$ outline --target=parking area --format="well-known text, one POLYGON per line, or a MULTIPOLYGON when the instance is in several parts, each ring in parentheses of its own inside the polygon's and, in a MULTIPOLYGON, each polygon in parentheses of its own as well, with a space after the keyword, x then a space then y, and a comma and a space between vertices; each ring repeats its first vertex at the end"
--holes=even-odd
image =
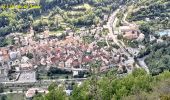
POLYGON ((19 77, 17 82, 23 82, 21 83, 28 82, 36 82, 36 72, 35 71, 32 71, 28 72, 22 72, 19 77))

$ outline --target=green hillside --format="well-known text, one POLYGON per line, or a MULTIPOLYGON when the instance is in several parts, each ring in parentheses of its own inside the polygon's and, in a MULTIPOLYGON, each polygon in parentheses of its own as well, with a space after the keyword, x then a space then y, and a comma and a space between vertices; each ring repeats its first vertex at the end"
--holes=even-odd
POLYGON ((129 21, 134 21, 139 24, 147 24, 152 27, 151 28, 155 30, 162 29, 170 28, 170 4, 169 0, 141 0, 141 1, 136 4, 135 4, 133 12, 131 13, 129 17, 129 21))

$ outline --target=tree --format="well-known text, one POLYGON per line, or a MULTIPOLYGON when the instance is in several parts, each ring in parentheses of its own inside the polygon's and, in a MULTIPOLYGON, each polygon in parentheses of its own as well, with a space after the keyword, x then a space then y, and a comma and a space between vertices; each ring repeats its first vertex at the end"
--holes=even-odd
POLYGON ((83 82, 83 84, 82 85, 78 87, 78 85, 75 85, 73 89, 73 91, 70 97, 70 100, 89 100, 89 98, 90 92, 88 92, 90 88, 89 81, 88 79, 87 81, 83 82))
POLYGON ((0 38, 0 47, 3 47, 7 45, 6 39, 4 38, 0 38))
POLYGON ((0 98, 2 98, 0 100, 7 100, 7 96, 6 95, 2 95, 0 98))
POLYGON ((27 53, 26 56, 30 59, 34 58, 33 57, 33 54, 31 53, 27 53))
POLYGON ((151 29, 149 24, 145 23, 141 25, 140 24, 139 30, 140 28, 141 32, 145 34, 146 35, 152 34, 153 32, 151 29))
POLYGON ((45 100, 68 100, 68 99, 65 92, 64 91, 62 87, 58 87, 50 91, 49 92, 49 93, 45 95, 45 100))
POLYGON ((4 88, 2 84, 0 84, 0 93, 3 93, 4 92, 4 88))
POLYGON ((64 93, 64 88, 62 87, 57 87, 55 83, 53 83, 49 86, 48 91, 49 89, 49 93, 48 93, 44 95, 43 95, 39 93, 37 93, 33 99, 34 100, 68 100, 68 96, 67 98, 65 91, 64 93))
POLYGON ((13 89, 10 89, 10 92, 13 92, 13 89))
POLYGON ((44 96, 41 94, 39 93, 33 97, 33 100, 45 100, 44 96))
POLYGON ((53 84, 52 82, 48 88, 48 91, 50 91, 56 88, 57 86, 57 84, 53 82, 53 84))
POLYGON ((134 69, 132 74, 134 77, 143 76, 141 75, 146 75, 148 73, 143 69, 134 69))

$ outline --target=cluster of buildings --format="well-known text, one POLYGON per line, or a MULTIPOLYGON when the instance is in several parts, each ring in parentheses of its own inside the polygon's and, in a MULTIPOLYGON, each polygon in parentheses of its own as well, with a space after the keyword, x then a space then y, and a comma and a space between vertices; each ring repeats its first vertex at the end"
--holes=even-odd
MULTIPOLYGON (((117 66, 121 62, 125 61, 125 57, 117 50, 115 48, 114 53, 109 47, 105 46, 101 48, 97 45, 98 40, 99 41, 104 41, 105 38, 104 35, 98 35, 103 31, 103 27, 96 27, 92 26, 92 28, 88 30, 84 28, 81 28, 79 33, 72 32, 70 28, 65 31, 64 39, 55 38, 49 36, 49 32, 48 30, 40 34, 36 35, 31 27, 30 32, 30 34, 22 35, 24 34, 17 33, 13 33, 8 36, 9 37, 14 37, 15 45, 10 46, 6 47, 0 48, 0 76, 5 77, 7 78, 8 74, 9 70, 10 70, 21 73, 27 71, 33 71, 39 66, 45 66, 48 68, 47 69, 51 67, 56 67, 66 69, 87 69, 91 68, 89 67, 92 62, 97 61, 101 62, 100 69, 100 71, 105 71, 109 69, 110 67, 117 66), (88 44, 81 38, 85 36, 91 36, 94 40, 90 43, 88 44)), ((20 75, 16 75, 15 80, 19 79, 20 75)))
POLYGON ((127 24, 129 25, 120 26, 119 29, 119 33, 124 36, 122 37, 129 40, 132 40, 143 41, 143 40, 145 36, 143 33, 141 33, 137 26, 133 24, 127 24))

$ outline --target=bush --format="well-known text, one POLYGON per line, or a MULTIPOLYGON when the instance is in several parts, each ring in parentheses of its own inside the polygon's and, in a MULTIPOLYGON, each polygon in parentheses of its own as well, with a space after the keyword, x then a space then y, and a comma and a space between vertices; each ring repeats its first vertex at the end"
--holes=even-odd
POLYGON ((52 76, 56 74, 72 74, 72 72, 70 71, 68 71, 54 67, 50 67, 49 71, 47 73, 48 76, 52 76))

